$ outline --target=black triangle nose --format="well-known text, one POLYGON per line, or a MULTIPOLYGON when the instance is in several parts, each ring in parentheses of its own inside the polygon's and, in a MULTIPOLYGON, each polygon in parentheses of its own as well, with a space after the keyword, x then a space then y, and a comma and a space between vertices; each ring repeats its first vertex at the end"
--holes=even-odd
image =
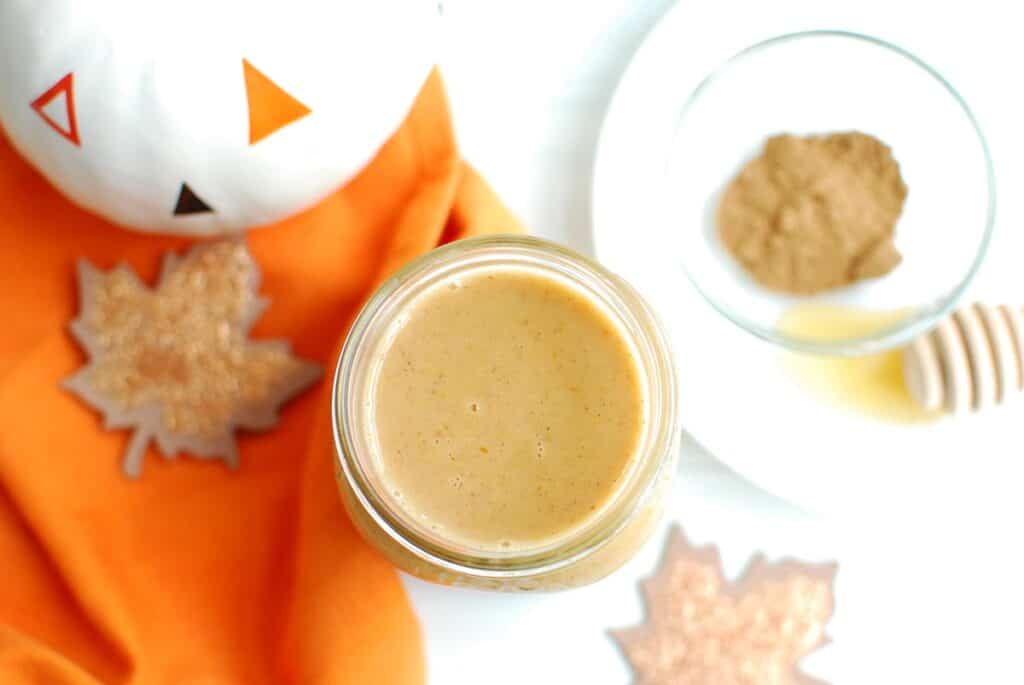
POLYGON ((213 212, 214 210, 193 191, 187 184, 183 182, 173 211, 173 216, 213 212))

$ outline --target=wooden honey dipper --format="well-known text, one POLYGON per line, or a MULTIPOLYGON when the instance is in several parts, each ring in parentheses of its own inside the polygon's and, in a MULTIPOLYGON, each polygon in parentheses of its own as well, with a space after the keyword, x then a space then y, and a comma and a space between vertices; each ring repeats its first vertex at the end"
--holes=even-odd
POLYGON ((976 304, 959 309, 944 319, 930 332, 920 336, 903 350, 905 381, 912 396, 925 409, 959 413, 986 408, 1006 401, 1014 391, 1024 390, 1024 317, 1018 308, 976 304))

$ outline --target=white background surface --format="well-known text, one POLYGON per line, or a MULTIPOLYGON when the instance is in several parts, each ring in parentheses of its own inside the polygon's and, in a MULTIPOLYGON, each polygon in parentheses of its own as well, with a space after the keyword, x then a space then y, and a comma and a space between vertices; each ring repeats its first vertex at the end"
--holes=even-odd
MULTIPOLYGON (((1014 469, 998 469, 971 454, 934 456, 962 460, 962 482, 933 482, 926 465, 897 502, 880 509, 868 491, 863 493, 864 508, 851 517, 827 519, 811 516, 753 487, 690 442, 686 443, 667 523, 634 561, 608 579, 581 590, 553 595, 499 595, 434 587, 409 578, 405 581, 422 621, 433 685, 540 683, 629 683, 631 673, 605 630, 637 623, 643 614, 635 582, 653 570, 668 523, 681 522, 694 542, 720 545, 728 574, 735 575, 754 552, 816 560, 838 559, 837 610, 829 631, 834 642, 805 662, 807 670, 834 683, 1024 683, 1020 646, 1024 568, 1019 551, 1024 514, 1014 469)), ((589 252, 591 171, 602 118, 620 76, 640 42, 672 2, 631 0, 446 0, 443 67, 463 150, 532 231, 589 252)), ((940 3, 845 3, 864 31, 880 33, 892 12, 921 19, 921 41, 933 47, 926 56, 962 91, 981 119, 1017 120, 1021 125, 988 130, 999 177, 1024 179, 1023 114, 1016 91, 1024 88, 1013 4, 992 2, 946 6, 940 3)), ((1017 200, 1003 192, 998 230, 1024 232, 1017 200)), ((1021 257, 998 249, 988 261, 1010 263, 1021 257)), ((702 3, 712 19, 722 4, 708 0, 681 0, 702 3)), ((786 447, 766 444, 765 460, 786 447)))

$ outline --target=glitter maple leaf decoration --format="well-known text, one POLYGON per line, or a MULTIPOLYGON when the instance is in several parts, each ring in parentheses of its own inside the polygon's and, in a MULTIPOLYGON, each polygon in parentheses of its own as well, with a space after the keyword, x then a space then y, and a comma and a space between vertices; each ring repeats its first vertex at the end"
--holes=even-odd
POLYGON ((670 534, 663 562, 657 573, 642 584, 648 615, 645 625, 611 631, 637 673, 636 685, 824 685, 822 681, 799 671, 800 659, 826 643, 825 627, 833 612, 832 587, 836 571, 835 564, 810 565, 790 560, 769 564, 760 555, 754 558, 738 583, 729 584, 723 579, 718 551, 712 547, 693 548, 677 527, 670 534))
POLYGON ((88 355, 89 361, 63 385, 104 414, 107 429, 135 429, 123 456, 123 470, 127 476, 138 477, 148 444, 153 440, 165 457, 171 458, 183 451, 200 458, 220 458, 235 468, 240 460, 234 434, 236 429, 267 430, 276 424, 278 407, 320 377, 319 366, 294 357, 286 340, 249 340, 249 330, 270 303, 257 295, 260 271, 241 239, 197 245, 182 259, 171 253, 165 256, 157 286, 150 291, 125 264, 104 273, 82 259, 78 265, 80 314, 71 324, 71 331, 88 355))

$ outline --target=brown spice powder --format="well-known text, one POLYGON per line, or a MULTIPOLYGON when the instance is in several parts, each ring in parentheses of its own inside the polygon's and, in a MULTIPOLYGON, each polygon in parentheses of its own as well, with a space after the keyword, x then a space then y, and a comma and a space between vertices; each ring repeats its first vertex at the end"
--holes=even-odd
POLYGON ((769 137, 760 156, 748 163, 725 189, 718 211, 718 231, 723 244, 757 282, 771 290, 796 294, 812 294, 887 274, 900 263, 901 257, 893 243, 893 233, 908 191, 889 147, 874 137, 856 131, 818 136, 799 137, 787 134, 769 137))

